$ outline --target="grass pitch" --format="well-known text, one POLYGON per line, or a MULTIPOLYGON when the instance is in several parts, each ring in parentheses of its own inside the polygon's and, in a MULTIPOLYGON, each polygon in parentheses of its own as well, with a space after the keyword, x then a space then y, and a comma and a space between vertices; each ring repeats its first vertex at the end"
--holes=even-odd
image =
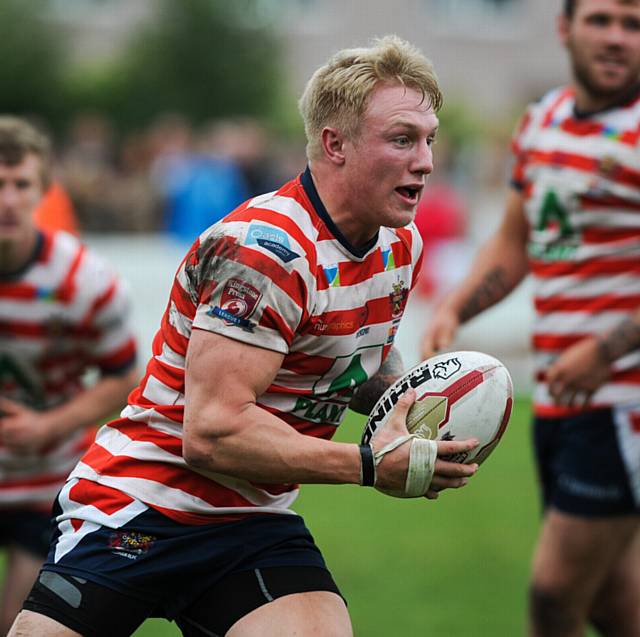
MULTIPOLYGON (((529 441, 529 401, 517 400, 510 424, 498 448, 466 487, 460 490, 444 492, 437 501, 393 499, 368 489, 352 486, 304 485, 295 507, 303 516, 316 539, 337 582, 348 601, 356 637, 421 637, 425 635, 443 635, 449 637, 507 637, 525 634, 526 592, 530 557, 539 525, 539 509, 529 441)), ((135 633, 135 637, 174 637, 180 634, 175 626, 162 620, 149 620, 135 633)), ((365 417, 350 413, 335 439, 354 442, 359 440, 365 417)))

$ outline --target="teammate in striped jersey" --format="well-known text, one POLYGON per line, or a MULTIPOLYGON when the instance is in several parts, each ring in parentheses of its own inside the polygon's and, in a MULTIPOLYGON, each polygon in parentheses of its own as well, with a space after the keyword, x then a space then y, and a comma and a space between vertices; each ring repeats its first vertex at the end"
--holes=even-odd
POLYGON ((59 495, 58 528, 47 562, 10 634, 127 636, 151 613, 174 619, 186 635, 306 635, 339 637, 353 634, 346 607, 317 547, 302 521, 290 508, 301 483, 352 483, 404 491, 411 468, 433 480, 420 493, 434 499, 442 488, 462 486, 477 468, 436 457, 474 448, 477 440, 433 443, 431 461, 411 460, 410 450, 423 445, 406 441, 384 454, 386 443, 403 442, 410 396, 401 399, 391 426, 372 447, 330 441, 358 387, 357 404, 361 410, 373 406, 366 394, 388 373, 387 384, 402 372, 389 362, 394 337, 419 266, 422 244, 412 218, 432 165, 431 146, 436 133, 441 95, 430 63, 411 44, 390 36, 367 48, 342 51, 314 74, 300 102, 307 133, 309 168, 277 191, 251 199, 206 231, 196 241, 179 267, 145 375, 120 419, 105 425, 59 495), (376 468, 373 450, 385 456, 376 468))
POLYGON ((129 300, 119 281, 96 255, 91 254, 73 236, 61 232, 43 233, 36 228, 34 214, 50 180, 49 142, 27 122, 3 115, 0 119, 0 543, 7 548, 7 566, 0 621, 0 634, 6 634, 38 572, 49 546, 51 505, 68 474, 93 440, 92 425, 121 408, 136 379, 134 370, 135 348, 129 321, 129 300), (82 379, 88 368, 95 368, 101 373, 97 382, 86 389, 82 379))
POLYGON ((533 278, 536 316, 532 337, 535 356, 534 428, 536 453, 545 511, 542 530, 534 558, 530 600, 532 637, 579 636, 589 622, 607 635, 640 636, 640 152, 640 0, 567 0, 559 20, 559 34, 569 53, 573 71, 572 85, 554 90, 528 108, 514 136, 513 186, 501 227, 478 254, 470 275, 440 306, 425 334, 424 349, 427 353, 449 346, 459 325, 505 297, 530 271, 533 278))

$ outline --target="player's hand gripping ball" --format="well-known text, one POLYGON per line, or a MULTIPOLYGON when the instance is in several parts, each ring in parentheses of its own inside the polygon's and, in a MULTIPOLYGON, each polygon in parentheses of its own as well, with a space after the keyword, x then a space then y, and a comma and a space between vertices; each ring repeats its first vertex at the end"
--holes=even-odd
POLYGON ((460 454, 449 459, 463 463, 482 463, 496 447, 506 428, 511 414, 513 389, 511 377, 505 366, 497 359, 484 353, 469 351, 458 351, 434 356, 416 365, 390 386, 377 402, 368 419, 362 438, 363 445, 369 443, 378 429, 384 426, 400 396, 410 387, 415 389, 417 397, 407 416, 407 425, 409 432, 430 440, 462 440, 476 437, 480 444, 471 451, 460 454))

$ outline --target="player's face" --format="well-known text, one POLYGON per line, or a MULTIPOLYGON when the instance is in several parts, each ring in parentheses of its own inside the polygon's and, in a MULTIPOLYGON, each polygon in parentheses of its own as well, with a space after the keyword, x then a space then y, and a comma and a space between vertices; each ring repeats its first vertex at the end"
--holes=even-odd
POLYGON ((9 165, 0 162, 0 240, 19 241, 29 235, 33 230, 33 214, 43 194, 40 158, 33 154, 27 154, 19 164, 9 165))
POLYGON ((405 226, 413 219, 428 176, 433 170, 432 146, 438 126, 438 120, 432 108, 419 91, 398 85, 384 85, 376 88, 371 96, 356 139, 347 144, 347 160, 348 180, 355 220, 360 226, 358 233, 363 242, 374 236, 380 226, 395 227, 405 226))
POLYGON ((573 17, 569 20, 564 17, 560 18, 559 29, 561 38, 569 52, 575 79, 579 87, 584 91, 586 98, 606 104, 614 101, 638 81, 640 74, 640 0, 578 0, 573 17))

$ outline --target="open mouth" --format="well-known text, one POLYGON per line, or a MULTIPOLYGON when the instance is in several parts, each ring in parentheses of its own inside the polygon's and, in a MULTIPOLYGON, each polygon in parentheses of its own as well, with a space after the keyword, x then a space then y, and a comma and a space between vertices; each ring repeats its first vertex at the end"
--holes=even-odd
POLYGON ((624 60, 620 58, 616 57, 606 56, 602 56, 597 58, 597 62, 606 70, 611 71, 618 71, 626 68, 626 64, 624 60))
POLYGON ((412 204, 417 204, 418 202, 421 190, 421 187, 407 186, 395 188, 396 191, 403 199, 412 204))

